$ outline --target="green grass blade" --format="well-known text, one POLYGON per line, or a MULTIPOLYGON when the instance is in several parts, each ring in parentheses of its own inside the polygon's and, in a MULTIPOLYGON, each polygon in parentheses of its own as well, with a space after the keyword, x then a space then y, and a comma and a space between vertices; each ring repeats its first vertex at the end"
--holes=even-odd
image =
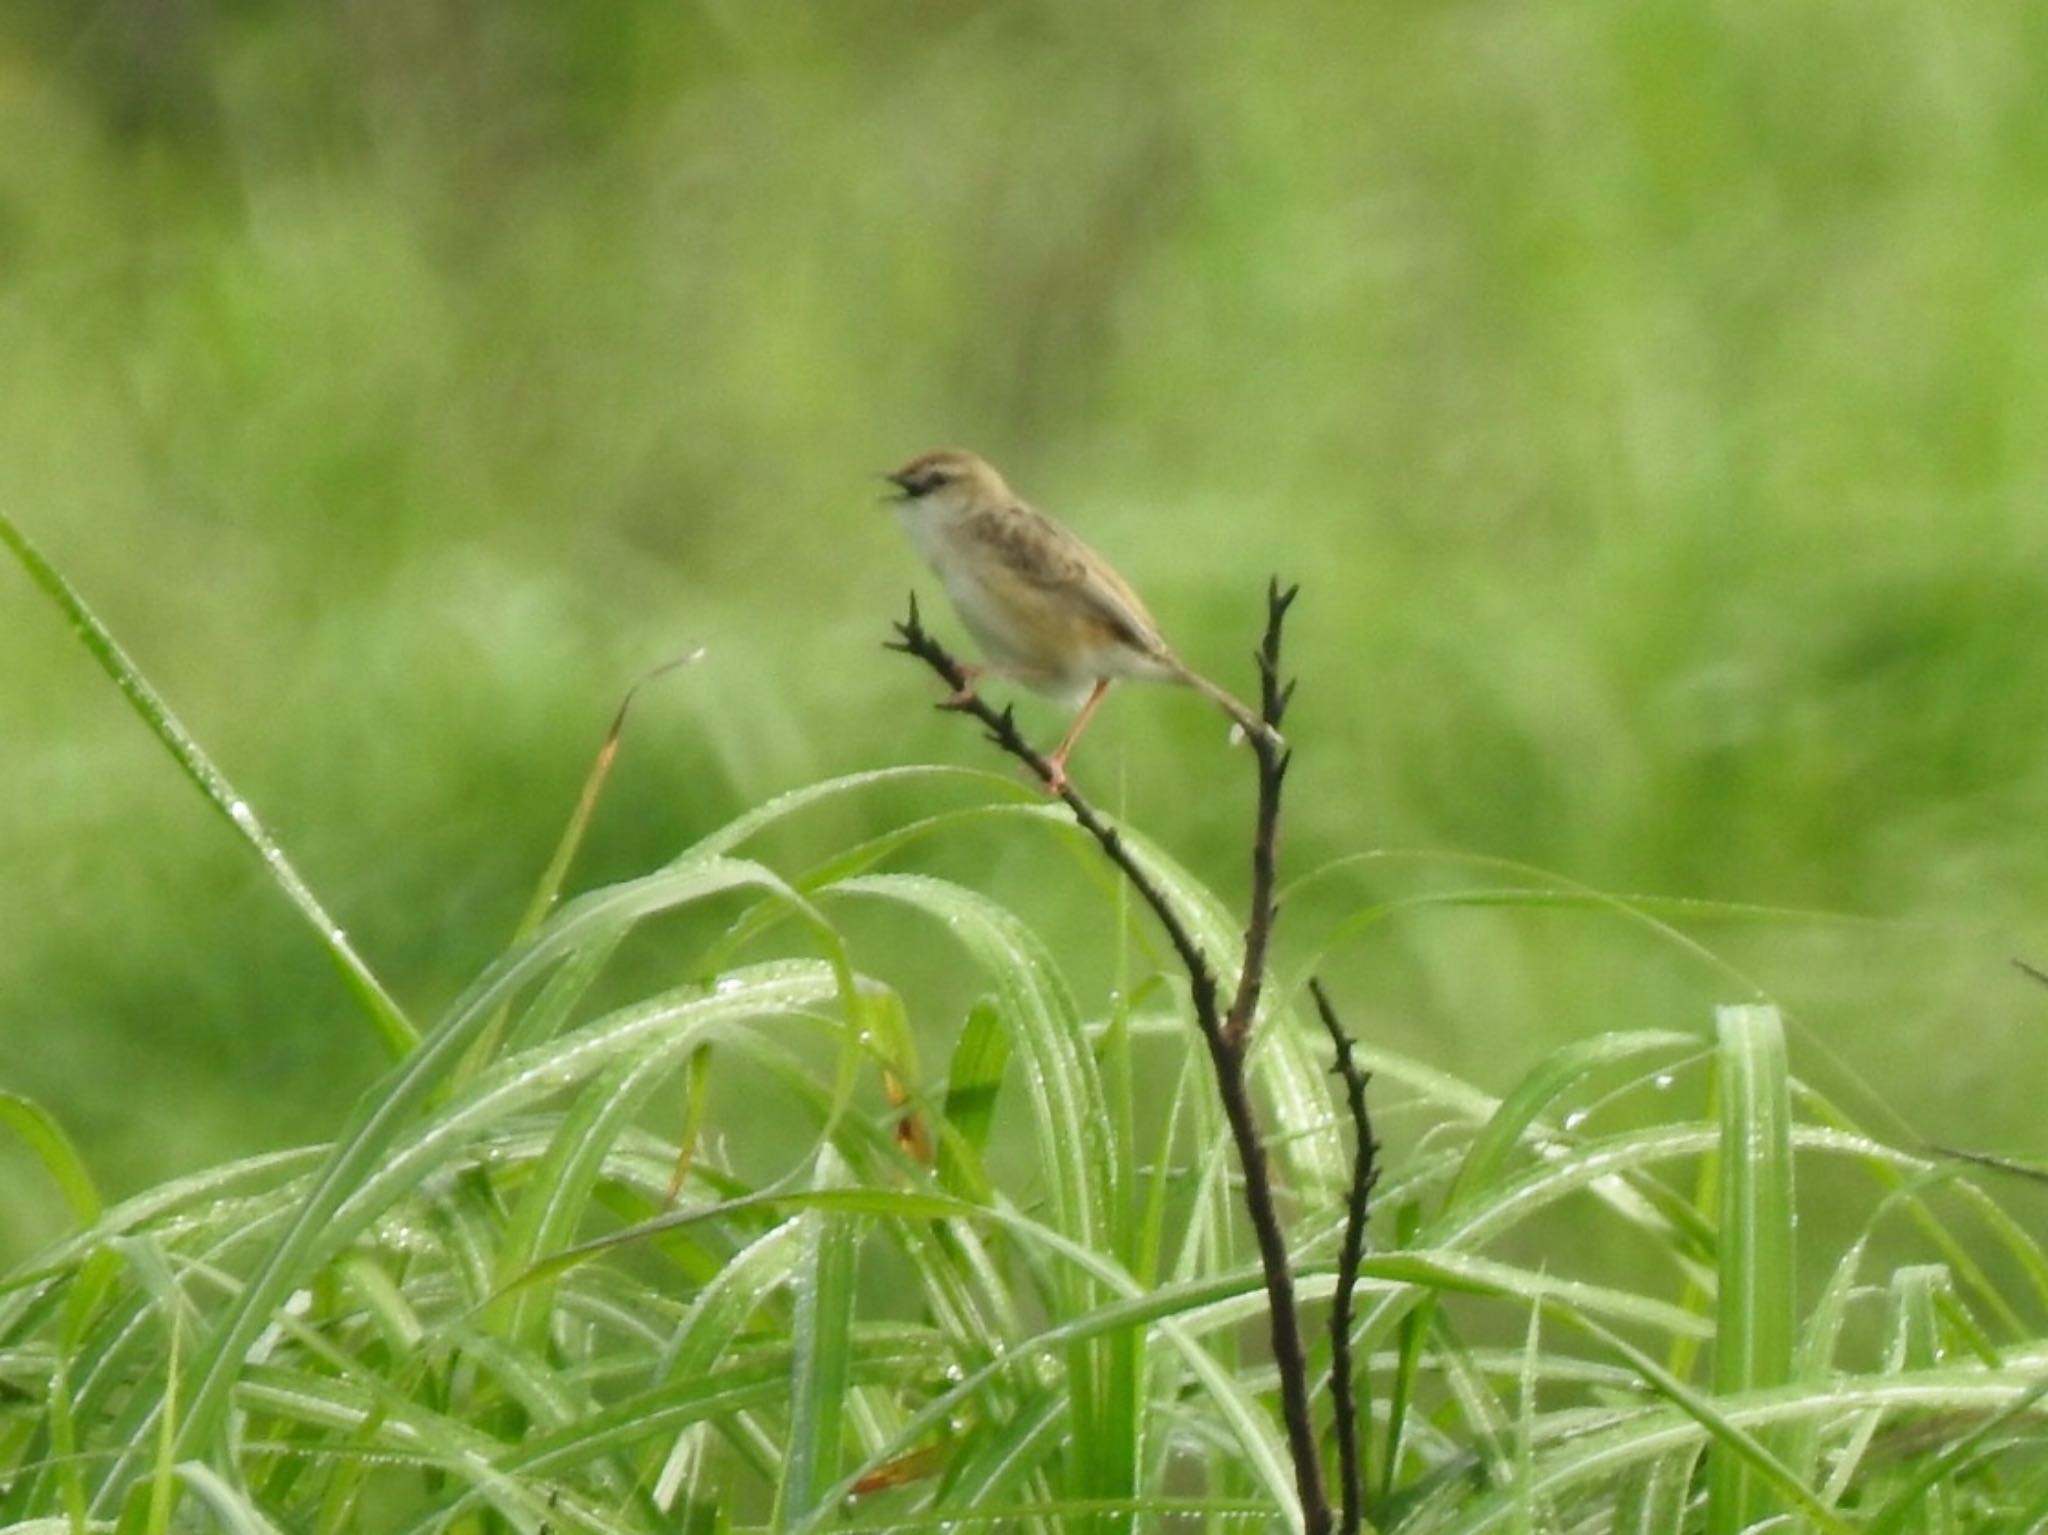
POLYGON ((1531 1306, 1528 1312, 1515 1418, 1513 1483, 1518 1493, 1517 1526, 1523 1535, 1533 1535, 1541 1523, 1548 1526, 1547 1510, 1540 1509, 1533 1493, 1539 1399, 1541 1387, 1541 1306, 1531 1306))
MULTIPOLYGON (((2048 1396, 2048 1375, 2044 1375, 1999 1411, 1989 1415, 1968 1432, 1961 1434, 1939 1453, 1928 1457, 1926 1463, 1898 1489, 1865 1525, 1862 1535, 1896 1535, 1909 1528, 1916 1514, 1924 1514, 1930 1499, 1946 1502, 1947 1480, 1966 1465, 1995 1434, 2021 1418, 2048 1396)), ((2012 1525, 2012 1529, 2034 1531, 2039 1527, 2031 1522, 2012 1525)))
MULTIPOLYGON (((1839 1422, 1863 1412, 1967 1414, 1972 1424, 2021 1403, 2038 1384, 2048 1360, 2038 1354, 2001 1372, 1973 1367, 1847 1377, 1824 1388, 1786 1388, 1739 1398, 1710 1398, 1670 1376, 1661 1366, 1611 1333, 1559 1309, 1557 1313, 1599 1338, 1673 1406, 1627 1416, 1610 1427, 1561 1435, 1540 1457, 1533 1492, 1561 1500, 1576 1491, 1602 1488, 1661 1457, 1699 1449, 1710 1443, 1739 1445, 1816 1527, 1833 1535, 1850 1535, 1852 1526, 1818 1500, 1760 1443, 1763 1438, 1801 1421, 1839 1422)), ((1494 1493, 1460 1502, 1443 1517, 1415 1525, 1433 1535, 1489 1535, 1512 1527, 1514 1500, 1510 1493, 1494 1493)), ((2039 1398, 2020 1410, 2041 1418, 2039 1398)))
POLYGON ((96 1185, 67 1135, 52 1115, 31 1099, 0 1089, 0 1124, 12 1130, 49 1172, 80 1224, 88 1226, 99 1220, 103 1206, 96 1185))
MULTIPOLYGON (((1653 1358, 1584 1314, 1561 1306, 1558 1310, 1636 1368, 1650 1387, 1678 1405, 1715 1439, 1717 1453, 1739 1466, 1763 1487, 1772 1488, 1833 1535, 1847 1535, 1847 1526, 1827 1509, 1791 1468, 1778 1457, 1764 1439, 1746 1429, 1723 1409, 1720 1394, 1714 1397, 1698 1392, 1661 1367, 1653 1358)), ((1709 1518, 1713 1517, 1713 1487, 1709 1481, 1709 1518)))
POLYGON ((996 990, 998 1017, 1014 1032, 1013 1047, 1022 1057, 1025 1087, 1039 1131, 1039 1150, 1060 1229, 1099 1251, 1108 1247, 1106 1113, 1099 1077, 1074 1004, 1049 953, 1035 935, 1008 911, 963 886, 923 876, 877 875, 854 878, 832 888, 834 894, 887 899, 930 915, 968 948, 996 990))
POLYGON ((1445 1198, 1445 1208, 1456 1208, 1468 1189, 1491 1187, 1498 1179, 1515 1147, 1531 1134, 1539 1115, 1560 1095, 1596 1070, 1647 1053, 1697 1050, 1698 1039, 1672 1031, 1637 1031, 1604 1034, 1552 1051, 1516 1084, 1474 1139, 1445 1198))
MULTIPOLYGON (((1793 1165, 1789 1076, 1782 1027, 1775 1009, 1758 1005, 1721 1008, 1718 1014, 1721 1127, 1719 1272, 1714 1368, 1715 1393, 1722 1396, 1772 1389, 1792 1380, 1796 1326, 1793 1203, 1793 1165)), ((1720 1448, 1709 1457, 1708 1526, 1711 1535, 1735 1535, 1782 1510, 1751 1462, 1720 1448)))
MULTIPOLYGON (((880 874, 854 877, 833 887, 831 894, 886 899, 936 919, 971 953, 995 992, 998 1018, 1015 1034, 1011 1045, 1019 1056, 1024 1092, 1037 1126, 1037 1146, 1058 1229, 1094 1251, 1113 1252, 1111 1122, 1095 1056, 1054 958, 1034 932, 1007 909, 962 886, 924 876, 880 874)), ((1122 1388, 1131 1384, 1125 1347, 1112 1337, 1077 1341, 1066 1362, 1074 1418, 1073 1437, 1081 1490, 1115 1497, 1129 1492, 1130 1460, 1126 1448, 1130 1418, 1122 1388)), ((1076 1314, 1098 1303, 1100 1292, 1081 1272, 1060 1270, 1060 1308, 1076 1314)))
POLYGON ((987 1508, 1004 1495, 1017 1495, 1011 1490, 1039 1469, 1043 1461, 1057 1450, 1059 1431, 1065 1419, 1065 1402, 1057 1392, 1044 1392, 1013 1411, 1009 1421, 978 1437, 971 1449, 960 1452, 934 1505, 934 1511, 949 1511, 956 1516, 987 1508))
MULTIPOLYGON (((1843 1251, 1802 1331, 1795 1361, 1796 1378, 1812 1387, 1824 1384, 1838 1367, 1836 1356, 1848 1320, 1868 1239, 1866 1232, 1843 1251)), ((1811 1481, 1819 1472, 1819 1440, 1809 1426, 1803 1426, 1788 1438, 1785 1447, 1788 1462, 1803 1479, 1811 1481)), ((1822 1499, 1832 1505, 1839 1500, 1839 1486, 1822 1490, 1822 1499)), ((1849 1458, 1838 1455, 1838 1463, 1849 1458)))
MULTIPOLYGON (((167 1535, 175 1497, 175 1469, 174 1460, 182 1371, 183 1303, 167 1273, 160 1280, 172 1290, 172 1298, 164 1304, 164 1322, 169 1334, 165 1385, 153 1473, 148 1483, 146 1527, 149 1535, 167 1535)), ((160 1255, 152 1247, 147 1257, 160 1264, 160 1255)))
MULTIPOLYGON (((857 1229, 852 1219, 820 1208, 803 1216, 806 1252, 796 1275, 794 1319, 791 1333, 790 1432, 782 1468, 773 1528, 779 1533, 812 1516, 837 1480, 841 1463, 850 1373, 850 1349, 858 1249, 857 1229)), ((829 1147, 820 1155, 816 1186, 827 1189, 843 1182, 846 1169, 829 1147)))
POLYGON ((709 1373, 768 1296, 793 1281, 805 1259, 806 1217, 797 1217, 778 1225, 733 1256, 700 1291, 667 1347, 653 1376, 657 1385, 673 1376, 688 1378, 709 1373))
MULTIPOLYGON (((529 946, 512 952, 482 978, 425 1045, 364 1097, 283 1236, 196 1356, 190 1409, 181 1431, 181 1458, 193 1458, 219 1434, 233 1382, 248 1349, 304 1273, 353 1234, 338 1218, 345 1205, 355 1206, 358 1221, 368 1222, 378 1211, 363 1195, 384 1167, 392 1146, 463 1058, 476 1036, 507 1002, 546 967, 587 940, 667 909, 726 890, 761 885, 779 888, 779 881, 756 866, 721 860, 669 871, 593 894, 569 905, 529 946)), ((109 1477, 120 1481, 132 1463, 132 1451, 117 1458, 109 1477)), ((791 995, 816 996, 815 982, 798 982, 791 995)), ((707 1000, 748 1005, 745 995, 707 1000)), ((488 1072, 477 1085, 494 1080, 488 1072)))
POLYGON ((51 1523, 72 1535, 82 1535, 88 1524, 88 1511, 83 1476, 76 1459, 77 1443, 75 1420, 71 1407, 68 1361, 61 1354, 53 1365, 46 1397, 46 1411, 50 1457, 56 1464, 58 1493, 65 1511, 65 1519, 51 1523))
POLYGON ((1623 1484, 1614 1523, 1615 1535, 1683 1535, 1699 1452, 1696 1447, 1658 1457, 1631 1472, 1623 1484))
POLYGON ((839 798, 854 795, 876 787, 929 781, 966 783, 997 790, 1014 799, 1033 798, 1028 790, 1011 778, 985 771, 940 765, 907 764, 846 775, 789 791, 732 820, 681 854, 679 862, 730 854, 767 830, 799 814, 839 798))
MULTIPOLYGON (((1453 1250, 1408 1250, 1367 1255, 1360 1265, 1361 1278, 1416 1287, 1419 1292, 1435 1295, 1454 1293, 1513 1298, 1530 1303, 1566 1302, 1585 1315, 1598 1315, 1676 1336, 1706 1336, 1711 1324, 1682 1307, 1631 1289, 1595 1284, 1453 1250)), ((1319 1275, 1317 1283, 1327 1289, 1329 1279, 1319 1275)))
POLYGON ((198 1462, 186 1462, 175 1467, 176 1476, 196 1493, 212 1512, 223 1535, 280 1535, 276 1525, 263 1515, 245 1493, 233 1487, 209 1466, 198 1462))
MULTIPOLYGON (((1024 1365, 1039 1352, 1070 1351, 1073 1344, 1150 1323, 1177 1349, 1273 1500, 1297 1521, 1289 1464, 1272 1417, 1261 1409, 1246 1384, 1223 1369, 1179 1320, 1181 1314, 1229 1300, 1256 1309, 1262 1288, 1256 1272, 1238 1272, 1193 1283, 1145 1289, 1099 1253, 1011 1210, 980 1207, 938 1192, 852 1187, 835 1189, 787 1190, 742 1197, 713 1209, 672 1212, 553 1256, 527 1277, 556 1273, 607 1251, 689 1223, 719 1218, 744 1209, 809 1209, 923 1220, 955 1218, 996 1224, 1075 1267, 1118 1295, 1119 1299, 1019 1341, 933 1399, 907 1421, 900 1435, 853 1474, 872 1470, 909 1451, 1004 1371, 1024 1365)), ((798 1528, 817 1529, 853 1484, 850 1476, 837 1485, 798 1528)), ((1215 1318, 1214 1325, 1245 1319, 1233 1311, 1215 1318)))
POLYGON ((402 1058, 419 1043, 419 1033, 351 945, 341 926, 330 916, 252 808, 186 728, 72 586, 5 514, 0 512, 0 536, 38 588, 64 613, 78 638, 190 780, 236 832, 260 856, 272 880, 300 912, 342 974, 388 1052, 402 1058))
POLYGON ((981 1002, 970 1010, 952 1055, 942 1117, 949 1132, 940 1140, 937 1175, 948 1191, 983 1202, 990 1194, 987 1174, 980 1165, 1011 1053, 1010 1039, 995 1008, 981 1002))
MULTIPOLYGON (((669 1070, 665 1057, 653 1055, 625 1061, 595 1079, 559 1121, 550 1145, 514 1210, 495 1255, 495 1288, 502 1290, 543 1254, 567 1244, 576 1232, 611 1145, 669 1070)), ((491 1323, 519 1346, 537 1351, 544 1343, 555 1296, 545 1282, 503 1296, 494 1306, 491 1323)))
POLYGON ((706 651, 701 647, 649 669, 631 684, 619 702, 558 843, 512 936, 516 943, 531 937, 558 901, 570 867, 582 845, 601 794, 618 754, 621 738, 634 701, 642 689, 660 677, 701 660, 706 651))

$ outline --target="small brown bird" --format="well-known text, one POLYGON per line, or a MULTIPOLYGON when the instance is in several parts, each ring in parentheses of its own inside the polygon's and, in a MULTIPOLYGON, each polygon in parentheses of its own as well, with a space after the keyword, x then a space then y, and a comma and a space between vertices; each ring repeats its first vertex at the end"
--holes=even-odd
POLYGON ((1065 784, 1065 762, 1113 681, 1129 679, 1187 684, 1209 697, 1244 731, 1270 737, 1269 727, 1232 695, 1188 667, 1172 650, 1140 598, 1103 558, 1062 525, 1019 499, 993 467, 970 451, 940 450, 921 455, 884 477, 901 491, 893 500, 906 535, 937 576, 986 658, 986 665, 969 668, 968 686, 949 703, 971 698, 975 677, 992 672, 1079 707, 1067 734, 1049 757, 1055 793, 1065 784))

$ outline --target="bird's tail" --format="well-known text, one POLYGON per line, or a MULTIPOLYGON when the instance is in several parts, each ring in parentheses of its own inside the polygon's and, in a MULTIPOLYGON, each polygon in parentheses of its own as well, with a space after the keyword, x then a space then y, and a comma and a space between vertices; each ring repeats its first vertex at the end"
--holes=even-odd
POLYGON ((1179 678, 1215 703, 1235 724, 1246 737, 1263 737, 1276 746, 1284 746, 1284 741, 1278 733, 1247 706, 1226 690, 1182 664, 1178 669, 1179 678))

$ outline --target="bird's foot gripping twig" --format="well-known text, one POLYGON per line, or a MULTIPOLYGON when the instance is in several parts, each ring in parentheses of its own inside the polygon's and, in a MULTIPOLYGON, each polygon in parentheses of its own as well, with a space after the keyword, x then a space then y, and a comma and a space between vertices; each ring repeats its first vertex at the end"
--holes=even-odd
POLYGON ((953 690, 934 707, 948 712, 974 712, 979 699, 975 683, 989 669, 986 665, 963 662, 954 657, 923 627, 916 595, 914 591, 909 596, 907 618, 892 625, 898 638, 884 642, 884 649, 915 656, 926 662, 953 690))
POLYGON ((1064 798, 1069 790, 1061 766, 1035 751, 1016 725, 1012 706, 994 707, 973 690, 972 681, 986 669, 958 661, 923 625, 914 592, 910 597, 907 617, 893 625, 897 638, 884 642, 884 649, 913 656, 931 668, 954 692, 937 707, 976 718, 990 741, 1020 762, 1047 790, 1064 798))
POLYGON ((989 669, 985 666, 966 663, 957 663, 963 680, 949 695, 935 706, 942 711, 957 712, 965 710, 977 699, 976 682, 989 669))

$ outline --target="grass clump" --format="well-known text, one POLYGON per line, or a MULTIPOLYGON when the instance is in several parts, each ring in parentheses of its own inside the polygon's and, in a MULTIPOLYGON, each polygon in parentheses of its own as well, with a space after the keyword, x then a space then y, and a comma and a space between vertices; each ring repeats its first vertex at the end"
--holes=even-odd
MULTIPOLYGON (((49 1116, 12 1098, 1 1115, 65 1188, 77 1228, 0 1279, 0 1522, 32 1530, 546 1531, 1287 1528, 1300 1518, 1264 1335, 1266 1289, 1242 1220, 1227 1132, 1179 980, 1166 978, 1116 894, 1096 895, 1124 984, 1104 993, 1022 913, 916 860, 978 836, 1088 851, 1068 814, 986 774, 909 766, 828 781, 764 804, 647 875, 577 896, 502 954, 361 1097, 334 1139, 184 1176, 107 1208, 49 1116), (930 796, 930 812, 851 846, 815 838, 837 804, 909 786, 930 796), (970 1005, 942 1016, 891 975, 900 946, 939 946, 970 1005)), ((1357 1047, 1389 1145, 1354 1309, 1365 1519, 1375 1530, 1894 1531, 2027 1528, 2048 1515, 2048 1256, 1958 1165, 1867 1133, 1793 1074, 1778 1012, 1749 1002, 1703 1026, 1600 1032, 1549 1055, 1500 1097, 1367 1040, 1357 1047)), ((1300 987, 1273 985, 1248 1059, 1304 1305, 1318 1317, 1332 1297, 1352 1175, 1341 1091, 1300 987)), ((1234 969, 1226 904, 1132 828, 1123 831, 1182 925, 1234 969)), ((1545 904, 1537 892, 1491 889, 1461 900, 1545 904)), ((140 680, 111 644, 94 651, 116 680, 140 680)), ((1307 1361, 1319 1387, 1331 1365, 1326 1342, 1307 1361)), ((1601 921, 1580 893, 1549 904, 1601 921)))
MULTIPOLYGON (((1263 1290, 1237 1209, 1207 1071, 1169 987, 1124 1010, 1083 1005, 1026 922, 961 885, 886 867, 908 842, 781 872, 745 857, 750 838, 873 778, 799 794, 642 880, 581 896, 500 961, 360 1103, 337 1141, 227 1165, 120 1202, 12 1272, 0 1294, 4 1515, 99 1526, 313 1529, 701 1529, 1270 1527, 1295 1508, 1261 1337, 1263 1290), (847 942, 839 915, 872 902, 902 907, 955 945, 985 998, 954 1031, 946 1071, 922 1074, 886 959, 847 942), (743 1073, 798 1150, 764 1178, 703 1151, 667 1202, 680 1147, 647 1124, 708 1051, 712 1078, 743 1073), (600 975, 637 926, 697 905, 730 915, 718 972, 603 1007, 600 975), (501 1010, 510 1022, 488 1060, 471 1047, 501 1010)), ((1411 1058, 1360 1046, 1400 1153, 1388 1163, 1357 1305, 1371 1525, 1424 1532, 1521 1528, 1742 1529, 1779 1516, 1819 1530, 2019 1527, 2047 1500, 2048 1261, 1958 1170, 1857 1132, 1791 1077, 1775 1012, 1735 1008, 1709 1038, 1667 1030, 1604 1034, 1558 1054, 1498 1101, 1411 1058), (1821 1292, 1798 1298, 1794 1247, 1809 1163, 1864 1193, 1821 1292)), ((1283 996, 1259 1067, 1308 1306, 1328 1301, 1342 1214, 1338 1105, 1306 1071, 1312 1035, 1283 996)), ((1018 835, 1071 835, 1007 784, 974 777, 983 817, 1018 835)))

